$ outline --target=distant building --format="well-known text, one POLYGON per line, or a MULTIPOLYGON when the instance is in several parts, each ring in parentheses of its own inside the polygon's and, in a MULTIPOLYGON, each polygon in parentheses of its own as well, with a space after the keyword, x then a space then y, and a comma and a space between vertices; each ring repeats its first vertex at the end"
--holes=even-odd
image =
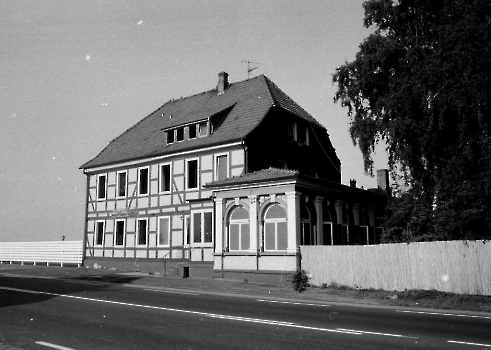
POLYGON ((85 265, 116 266, 144 270, 161 270, 177 264, 189 268, 190 274, 234 278, 263 279, 275 275, 285 275, 297 269, 300 262, 297 248, 301 245, 372 244, 377 242, 376 210, 384 203, 385 195, 341 184, 341 165, 325 128, 264 75, 236 83, 229 83, 228 74, 221 72, 216 89, 168 102, 112 141, 93 159, 81 166, 87 177, 87 198, 85 240, 85 265))

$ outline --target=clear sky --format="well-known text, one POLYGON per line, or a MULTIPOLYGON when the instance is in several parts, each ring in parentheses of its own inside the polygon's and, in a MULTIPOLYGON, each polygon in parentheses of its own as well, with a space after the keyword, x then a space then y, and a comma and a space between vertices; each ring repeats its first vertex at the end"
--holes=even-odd
MULTIPOLYGON (((85 177, 79 167, 95 156, 112 140, 170 99, 188 96, 215 88, 220 70, 228 72, 232 82, 247 79, 247 60, 259 63, 250 75, 265 74, 293 99, 326 127, 342 164, 342 180, 346 185, 351 177, 357 179, 359 186, 376 187, 376 179, 364 175, 361 152, 352 145, 348 130, 349 124, 345 109, 333 102, 335 87, 332 83, 332 76, 337 66, 354 59, 359 45, 371 32, 363 27, 362 0, 322 0, 194 1, 66 0, 48 1, 0 0, 0 194, 0 241, 30 241, 75 240, 83 239, 85 204, 85 177)), ((375 168, 386 168, 386 158, 382 147, 376 157, 375 168)))

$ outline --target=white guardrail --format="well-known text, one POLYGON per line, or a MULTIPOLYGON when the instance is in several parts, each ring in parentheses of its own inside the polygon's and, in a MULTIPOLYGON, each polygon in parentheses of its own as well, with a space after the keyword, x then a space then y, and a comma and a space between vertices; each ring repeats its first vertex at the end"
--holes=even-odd
POLYGON ((51 264, 60 264, 62 267, 65 264, 76 264, 80 268, 83 258, 83 241, 48 241, 46 242, 6 242, 0 243, 0 262, 13 264, 14 262, 23 264, 26 263, 50 265, 51 264))

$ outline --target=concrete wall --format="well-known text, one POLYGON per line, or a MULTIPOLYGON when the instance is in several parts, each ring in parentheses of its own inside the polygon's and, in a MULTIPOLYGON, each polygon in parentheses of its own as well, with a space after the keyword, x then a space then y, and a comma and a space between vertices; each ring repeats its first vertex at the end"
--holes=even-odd
POLYGON ((336 283, 353 287, 382 289, 386 290, 431 289, 461 294, 482 295, 491 295, 491 241, 449 241, 447 242, 427 242, 404 244, 392 244, 361 246, 301 246, 302 268, 311 275, 311 283, 315 285, 336 283))

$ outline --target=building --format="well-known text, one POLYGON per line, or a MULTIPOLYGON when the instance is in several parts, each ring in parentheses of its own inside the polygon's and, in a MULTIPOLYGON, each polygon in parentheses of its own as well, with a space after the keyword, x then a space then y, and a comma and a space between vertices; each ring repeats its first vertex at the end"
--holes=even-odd
POLYGON ((258 280, 270 278, 272 274, 284 276, 298 268, 300 263, 298 246, 314 244, 376 244, 376 209, 383 205, 384 195, 341 184, 341 164, 331 143, 327 130, 264 75, 236 83, 229 83, 228 74, 222 71, 216 88, 197 95, 169 101, 112 141, 93 159, 81 166, 87 178, 87 195, 85 240, 85 264, 106 267, 116 266, 136 270, 169 270, 177 265, 186 267, 190 274, 258 280))

